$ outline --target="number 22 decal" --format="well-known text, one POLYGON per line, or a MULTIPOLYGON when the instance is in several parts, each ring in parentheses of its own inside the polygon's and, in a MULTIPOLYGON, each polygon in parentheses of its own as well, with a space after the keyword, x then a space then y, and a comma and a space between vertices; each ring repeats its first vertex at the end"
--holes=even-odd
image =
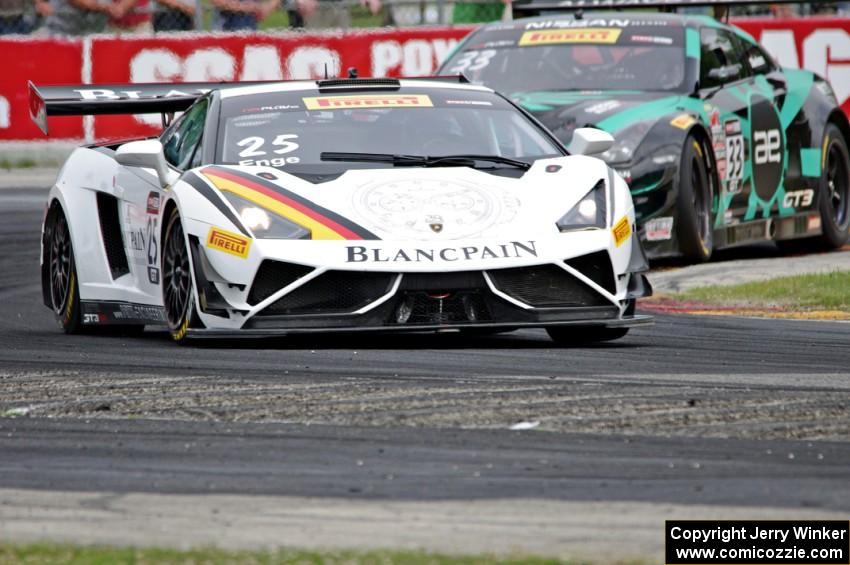
MULTIPOLYGON (((246 147, 238 153, 240 158, 245 158, 262 156, 267 155, 267 152, 261 149, 267 140, 258 136, 250 136, 239 141, 235 144, 240 147, 246 147)), ((299 146, 298 142, 290 141, 298 138, 298 134, 279 134, 271 143, 271 145, 278 148, 273 150, 273 153, 281 155, 297 150, 299 146)))
POLYGON ((755 131, 753 136, 755 148, 754 162, 758 165, 769 163, 780 163, 782 159, 781 150, 781 136, 778 128, 769 130, 755 131))

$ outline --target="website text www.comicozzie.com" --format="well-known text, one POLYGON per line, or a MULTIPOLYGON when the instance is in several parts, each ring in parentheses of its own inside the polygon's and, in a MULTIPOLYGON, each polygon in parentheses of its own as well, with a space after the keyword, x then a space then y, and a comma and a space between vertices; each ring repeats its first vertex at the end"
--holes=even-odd
POLYGON ((667 521, 665 529, 665 556, 667 565, 712 565, 717 564, 754 565, 792 564, 799 565, 850 565, 850 521, 667 521))

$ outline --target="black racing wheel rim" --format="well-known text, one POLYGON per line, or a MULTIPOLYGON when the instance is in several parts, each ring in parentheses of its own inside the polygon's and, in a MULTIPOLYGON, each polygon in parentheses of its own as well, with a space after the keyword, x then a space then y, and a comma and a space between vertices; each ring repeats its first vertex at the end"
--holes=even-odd
POLYGON ((697 228, 699 239, 704 244, 708 241, 711 234, 710 207, 711 203, 710 190, 708 184, 705 180, 701 168, 703 164, 700 156, 694 147, 695 151, 691 165, 691 181, 693 189, 693 199, 692 203, 696 218, 697 228))
POLYGON ((61 314, 65 309, 69 300, 71 300, 71 279, 72 265, 70 236, 65 216, 60 212, 57 216, 52 232, 50 244, 50 282, 52 307, 57 314, 61 314))
POLYGON ((830 213, 836 226, 841 227, 847 222, 850 205, 848 198, 850 194, 850 172, 844 152, 839 144, 833 141, 830 145, 827 159, 826 198, 830 213))
POLYGON ((188 254, 185 243, 184 234, 179 218, 175 218, 170 229, 163 256, 163 276, 164 304, 168 323, 173 328, 181 325, 188 311, 189 302, 191 298, 191 284, 188 254))

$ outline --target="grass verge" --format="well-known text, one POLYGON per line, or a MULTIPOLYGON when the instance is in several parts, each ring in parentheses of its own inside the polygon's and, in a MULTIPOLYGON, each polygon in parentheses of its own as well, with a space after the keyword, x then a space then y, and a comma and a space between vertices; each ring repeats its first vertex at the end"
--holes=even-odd
POLYGON ((180 565, 256 564, 261 565, 295 564, 348 565, 484 565, 496 564, 509 565, 555 565, 590 565, 589 562, 563 561, 551 558, 521 556, 511 557, 497 557, 488 555, 472 556, 455 556, 417 551, 376 550, 372 551, 334 550, 323 551, 295 550, 286 549, 274 550, 239 551, 205 548, 184 551, 180 550, 129 547, 121 548, 64 544, 14 544, 0 543, 0 563, 7 565, 25 564, 30 565, 145 565, 149 564, 180 565))
POLYGON ((28 158, 12 159, 4 158, 0 158, 0 169, 4 169, 9 170, 15 168, 35 168, 38 164, 35 160, 28 158))
POLYGON ((673 294, 656 296, 641 302, 647 309, 661 312, 676 313, 736 315, 784 318, 838 320, 850 320, 850 272, 836 272, 832 273, 792 276, 729 286, 713 285, 673 294))
POLYGON ((792 276, 762 281, 729 286, 714 286, 704 287, 676 294, 676 298, 714 304, 741 306, 775 306, 791 310, 843 310, 850 313, 850 271, 821 274, 792 276))

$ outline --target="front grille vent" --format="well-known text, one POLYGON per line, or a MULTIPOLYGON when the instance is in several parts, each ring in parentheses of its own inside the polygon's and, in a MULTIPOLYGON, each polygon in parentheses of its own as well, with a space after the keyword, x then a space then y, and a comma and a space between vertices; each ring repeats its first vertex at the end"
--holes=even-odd
POLYGON ((552 265, 491 270, 487 272, 496 288, 502 292, 532 307, 577 307, 606 305, 610 304, 599 294, 558 266, 552 265))
POLYGON ((389 292, 397 275, 390 273, 359 273, 343 271, 328 271, 292 291, 263 310, 260 315, 306 315, 348 313, 358 310, 377 300, 389 292))
POLYGON ((478 290, 438 293, 418 291, 406 292, 399 301, 389 322, 393 324, 405 324, 409 325, 422 324, 432 325, 436 324, 471 323, 491 321, 491 316, 482 292, 478 290))
POLYGON ((257 271, 248 298, 248 303, 253 306, 261 302, 273 294, 311 272, 314 268, 298 264, 269 260, 264 260, 257 271))
POLYGON ((566 264, 580 272, 594 282, 612 294, 616 293, 616 285, 610 257, 606 251, 600 251, 566 260, 566 264))

